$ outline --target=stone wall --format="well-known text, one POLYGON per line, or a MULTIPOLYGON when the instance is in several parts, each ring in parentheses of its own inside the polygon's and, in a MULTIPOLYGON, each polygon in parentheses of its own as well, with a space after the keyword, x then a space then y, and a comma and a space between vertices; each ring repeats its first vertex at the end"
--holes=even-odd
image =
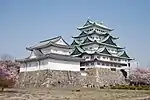
POLYGON ((92 69, 87 69, 86 74, 87 72, 86 81, 93 81, 90 83, 92 83, 96 84, 100 86, 104 86, 104 85, 106 86, 118 84, 127 84, 125 80, 125 78, 120 70, 112 71, 110 69, 106 68, 90 68, 92 69))
POLYGON ((77 72, 63 71, 49 70, 45 70, 30 72, 24 72, 20 73, 19 81, 17 82, 16 86, 19 87, 53 87, 61 87, 78 86, 91 86, 89 87, 104 86, 118 84, 125 84, 125 80, 121 72, 122 71, 112 71, 108 69, 100 68, 97 69, 95 68, 91 69, 87 69, 84 73, 87 73, 87 75, 82 77, 81 72, 77 72))

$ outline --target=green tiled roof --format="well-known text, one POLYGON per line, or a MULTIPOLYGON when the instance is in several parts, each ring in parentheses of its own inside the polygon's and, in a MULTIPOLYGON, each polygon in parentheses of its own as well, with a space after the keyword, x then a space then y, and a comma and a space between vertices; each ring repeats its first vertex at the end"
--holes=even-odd
POLYGON ((125 51, 121 51, 123 52, 119 52, 118 55, 121 57, 130 58, 125 51))
POLYGON ((108 36, 100 42, 108 44, 112 45, 117 46, 112 40, 110 36, 108 36))
POLYGON ((74 40, 71 45, 79 45, 79 43, 75 40, 74 40))
POLYGON ((82 43, 82 44, 87 43, 93 42, 88 36, 82 43))
POLYGON ((80 35, 78 36, 82 36, 87 35, 87 33, 83 31, 82 31, 80 35))
POLYGON ((101 28, 105 30, 111 31, 114 30, 107 27, 102 23, 98 23, 88 19, 86 23, 81 27, 78 27, 79 30, 85 29, 91 27, 95 26, 101 28))
POLYGON ((75 50, 70 54, 72 55, 76 55, 81 54, 85 51, 79 47, 75 46, 75 50))

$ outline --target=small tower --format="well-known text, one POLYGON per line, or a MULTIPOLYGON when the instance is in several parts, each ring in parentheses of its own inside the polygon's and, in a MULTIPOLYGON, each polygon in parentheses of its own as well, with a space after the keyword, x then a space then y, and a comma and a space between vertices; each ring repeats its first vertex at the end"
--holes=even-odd
POLYGON ((95 22, 89 19, 88 19, 85 24, 81 27, 76 28, 82 32, 77 36, 73 37, 74 39, 71 45, 75 48, 71 54, 73 56, 75 56, 80 57, 85 59, 85 60, 81 62, 80 67, 81 65, 81 70, 85 70, 87 68, 91 68, 95 67, 102 68, 108 68, 114 71, 118 69, 124 69, 128 71, 128 70, 130 66, 130 60, 132 60, 127 54, 123 48, 119 46, 115 43, 115 40, 120 39, 117 37, 115 37, 110 34, 113 30, 114 29, 109 28, 102 23, 104 22, 97 23, 99 22, 95 22))

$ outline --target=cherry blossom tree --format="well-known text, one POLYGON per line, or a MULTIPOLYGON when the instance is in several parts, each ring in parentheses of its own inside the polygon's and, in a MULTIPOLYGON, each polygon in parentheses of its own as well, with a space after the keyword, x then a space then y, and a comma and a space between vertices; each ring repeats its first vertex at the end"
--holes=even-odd
POLYGON ((149 85, 150 83, 150 70, 149 69, 137 68, 134 70, 133 70, 129 77, 130 83, 136 85, 149 85))
POLYGON ((4 88, 9 87, 13 87, 18 78, 19 68, 20 67, 19 63, 15 62, 8 60, 10 61, 0 61, 0 86, 2 89, 3 92, 4 88))

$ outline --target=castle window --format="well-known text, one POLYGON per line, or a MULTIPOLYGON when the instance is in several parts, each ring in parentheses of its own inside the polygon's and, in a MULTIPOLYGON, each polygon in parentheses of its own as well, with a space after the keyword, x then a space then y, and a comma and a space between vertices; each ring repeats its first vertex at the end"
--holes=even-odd
POLYGON ((31 67, 31 63, 30 64, 29 62, 28 67, 31 67))
POLYGON ((85 50, 88 50, 88 48, 85 48, 85 50))
POLYGON ((92 47, 88 48, 91 49, 92 49, 92 47))
POLYGON ((88 55, 86 58, 87 59, 89 59, 88 55))
POLYGON ((35 66, 38 66, 38 62, 37 63, 36 61, 35 66))
POLYGON ((100 65, 100 62, 97 62, 97 65, 100 65))
POLYGON ((80 68, 81 71, 84 71, 86 69, 84 68, 80 68))
POLYGON ((91 65, 94 65, 94 62, 91 62, 91 65))
POLYGON ((130 63, 128 63, 129 68, 130 67, 130 63))
POLYGON ((111 68, 111 71, 116 71, 116 68, 111 68))
POLYGON ((113 60, 112 56, 111 58, 110 56, 110 60, 113 60))
POLYGON ((102 67, 103 66, 106 64, 102 63, 102 67))
POLYGON ((109 66, 109 64, 106 64, 106 66, 109 66))
POLYGON ((118 61, 121 61, 119 58, 118 61))
POLYGON ((80 63, 80 66, 85 66, 85 63, 80 63))
POLYGON ((97 58, 100 58, 100 56, 97 56, 97 58))
POLYGON ((113 64, 110 65, 113 66, 113 64))
POLYGON ((107 58, 103 56, 103 59, 107 58))
POLYGON ((91 59, 94 59, 94 55, 91 55, 91 59))

